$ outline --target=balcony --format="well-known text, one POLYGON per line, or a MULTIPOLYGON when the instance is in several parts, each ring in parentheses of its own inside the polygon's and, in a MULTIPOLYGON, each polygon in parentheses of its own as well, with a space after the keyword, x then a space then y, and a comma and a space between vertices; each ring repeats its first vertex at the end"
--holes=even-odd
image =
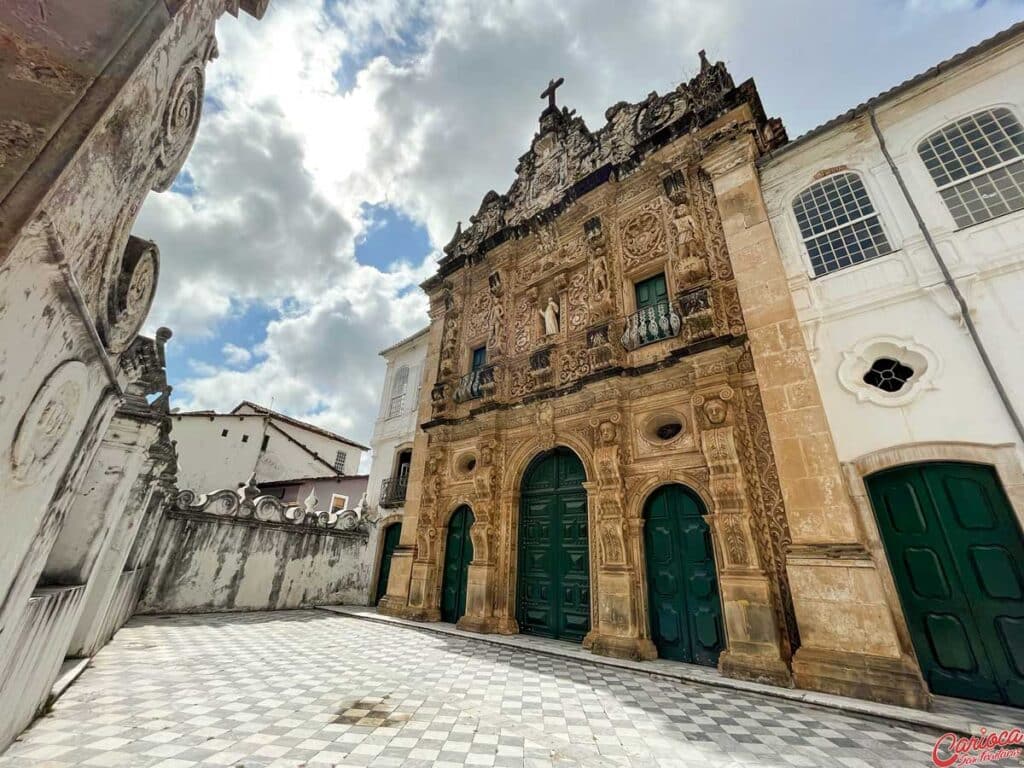
POLYGON ((468 373, 460 378, 452 396, 456 403, 461 403, 491 395, 495 389, 494 366, 489 365, 468 373))
POLYGON ((631 351, 662 340, 678 336, 683 323, 673 302, 663 301, 654 305, 640 309, 626 317, 624 331, 620 341, 626 349, 631 351))
POLYGON ((382 481, 379 506, 383 508, 397 507, 403 505, 405 500, 408 482, 408 477, 406 474, 387 478, 382 481))

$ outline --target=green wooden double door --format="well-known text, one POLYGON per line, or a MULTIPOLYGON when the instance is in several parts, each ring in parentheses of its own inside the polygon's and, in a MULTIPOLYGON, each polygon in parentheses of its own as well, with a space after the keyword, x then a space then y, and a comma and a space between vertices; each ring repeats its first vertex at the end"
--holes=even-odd
POLYGON ((442 621, 455 623, 465 614, 468 580, 468 568, 473 558, 473 547, 469 532, 474 520, 474 515, 468 506, 461 506, 450 517, 447 531, 443 572, 440 612, 442 621))
POLYGON ((644 539, 651 637, 661 657, 685 662, 715 666, 725 644, 720 599, 710 530, 703 517, 705 510, 699 498, 681 485, 669 485, 657 489, 646 502, 644 512, 644 539))
POLYGON ((375 604, 379 603, 386 593, 394 551, 399 543, 401 532, 401 523, 393 523, 386 528, 383 539, 380 565, 376 587, 375 604))
POLYGON ((933 693, 1024 706, 1024 581, 1021 576, 1024 556, 1020 530, 1006 496, 992 467, 957 463, 928 463, 883 471, 867 478, 869 493, 921 669, 933 693))
POLYGON ((584 468, 578 457, 568 449, 558 449, 538 459, 527 469, 521 486, 517 604, 517 619, 521 632, 553 638, 581 641, 590 628, 589 548, 586 492, 582 485, 585 478, 584 468))

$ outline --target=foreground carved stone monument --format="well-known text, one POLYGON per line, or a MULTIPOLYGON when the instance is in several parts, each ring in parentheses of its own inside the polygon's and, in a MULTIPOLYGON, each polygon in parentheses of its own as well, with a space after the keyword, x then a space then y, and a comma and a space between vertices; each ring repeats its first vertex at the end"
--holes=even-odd
POLYGON ((0 82, 0 396, 0 486, 4 493, 0 569, 0 749, 18 733, 44 701, 64 657, 93 653, 119 618, 107 614, 147 548, 136 540, 160 509, 173 482, 174 453, 167 436, 162 346, 169 333, 154 341, 137 337, 152 300, 159 271, 158 246, 129 233, 146 193, 170 187, 194 139, 202 108, 205 65, 217 54, 213 25, 222 12, 262 14, 266 0, 168 0, 162 3, 6 3, 0 10, 0 82), (152 404, 146 396, 162 393, 152 404))
POLYGON ((435 276, 426 282, 432 321, 405 517, 381 611, 420 620, 446 620, 480 632, 525 632, 583 643, 597 653, 644 659, 660 656, 717 666, 728 675, 922 705, 925 691, 915 666, 900 654, 876 570, 857 553, 852 513, 820 407, 819 397, 761 203, 754 161, 787 139, 780 121, 766 118, 752 80, 736 86, 722 63, 712 64, 701 54, 700 74, 667 94, 609 108, 606 125, 594 133, 572 111, 555 106, 556 80, 549 85, 538 131, 507 193, 488 192, 468 228, 459 225, 435 276))

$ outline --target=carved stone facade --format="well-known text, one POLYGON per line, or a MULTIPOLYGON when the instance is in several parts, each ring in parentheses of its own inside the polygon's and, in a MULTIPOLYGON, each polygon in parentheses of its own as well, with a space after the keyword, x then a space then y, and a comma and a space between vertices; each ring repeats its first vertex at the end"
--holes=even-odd
POLYGON ((217 53, 213 24, 224 12, 262 14, 267 0, 189 0, 115 8, 101 3, 84 15, 76 4, 2 4, 0 26, 6 55, 0 59, 0 268, 0 485, 5 495, 0 548, 0 749, 29 722, 45 699, 66 654, 89 655, 127 614, 138 583, 119 563, 140 565, 153 528, 173 478, 174 453, 168 441, 162 355, 163 341, 138 338, 154 294, 160 261, 157 245, 130 234, 141 203, 150 190, 167 189, 184 162, 197 128, 203 99, 204 67, 217 53), (161 393, 151 404, 146 396, 161 393))
POLYGON ((458 626, 482 632, 516 633, 520 488, 533 459, 559 446, 570 448, 584 464, 589 541, 590 629, 583 644, 597 653, 641 659, 653 658, 643 541, 645 502, 663 485, 683 485, 703 501, 713 544, 726 644, 718 665, 730 675, 791 686, 790 660, 799 638, 783 558, 790 536, 713 180, 702 160, 709 148, 749 133, 764 149, 785 138, 779 123, 765 117, 751 81, 736 88, 725 69, 702 58, 701 74, 669 94, 610 108, 607 125, 594 134, 569 110, 548 105, 529 152, 520 159, 516 180, 505 195, 489 192, 466 230, 459 226, 435 277, 424 284, 431 302, 430 340, 406 516, 382 611, 423 620, 439 620, 447 518, 463 504, 473 509, 473 558, 468 567, 465 610, 458 626), (662 276, 665 300, 638 307, 637 284, 662 276), (473 360, 486 347, 486 363, 473 360))

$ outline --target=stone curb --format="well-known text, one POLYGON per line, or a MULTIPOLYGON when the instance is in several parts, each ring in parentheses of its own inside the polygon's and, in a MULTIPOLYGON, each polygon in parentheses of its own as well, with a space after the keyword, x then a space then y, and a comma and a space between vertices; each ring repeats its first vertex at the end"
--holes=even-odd
POLYGON ((681 681, 746 692, 823 707, 828 709, 931 729, 941 732, 979 735, 982 726, 988 730, 1015 727, 1015 723, 976 723, 967 718, 953 714, 929 712, 813 691, 785 688, 725 677, 693 665, 672 663, 672 669, 652 668, 649 663, 612 658, 568 649, 564 652, 544 646, 534 646, 510 636, 473 633, 437 623, 418 622, 379 614, 369 608, 342 606, 317 606, 318 609, 358 619, 461 638, 596 666, 611 667, 674 681, 681 681))

